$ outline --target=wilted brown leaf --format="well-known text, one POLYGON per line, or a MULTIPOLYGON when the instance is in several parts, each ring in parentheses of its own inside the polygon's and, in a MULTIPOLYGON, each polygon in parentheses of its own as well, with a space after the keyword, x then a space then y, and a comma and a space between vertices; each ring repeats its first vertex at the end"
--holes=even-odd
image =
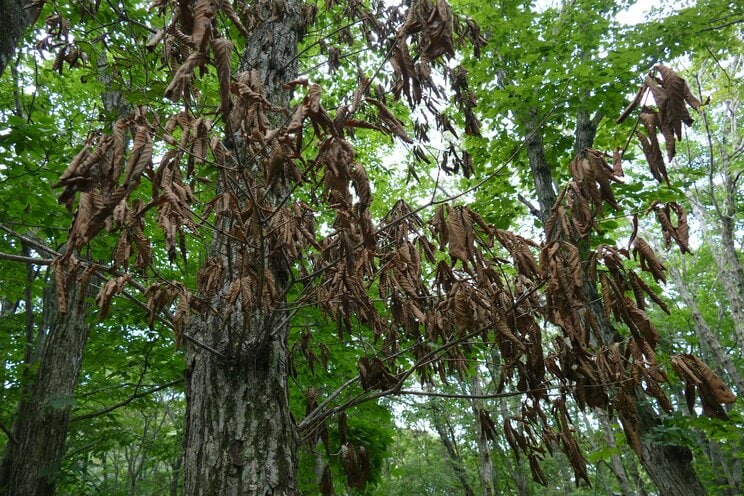
POLYGON ((639 257, 641 269, 651 273, 655 281, 661 280, 662 282, 666 283, 666 278, 665 274, 666 268, 658 259, 649 244, 642 237, 635 237, 633 255, 639 257))
POLYGON ((398 137, 406 143, 412 144, 413 142, 405 130, 402 123, 388 108, 385 104, 378 100, 366 96, 365 101, 375 106, 378 110, 378 114, 382 124, 383 124, 385 129, 390 133, 398 137))
POLYGON ((231 84, 231 57, 233 45, 230 40, 223 38, 215 38, 211 40, 211 44, 215 59, 215 65, 217 69, 217 75, 219 83, 220 105, 218 112, 227 116, 230 112, 231 96, 230 88, 231 84))
POLYGON ((96 302, 100 309, 99 312, 99 320, 103 321, 107 316, 112 298, 120 293, 130 278, 130 274, 127 274, 108 280, 101 288, 96 298, 96 302))

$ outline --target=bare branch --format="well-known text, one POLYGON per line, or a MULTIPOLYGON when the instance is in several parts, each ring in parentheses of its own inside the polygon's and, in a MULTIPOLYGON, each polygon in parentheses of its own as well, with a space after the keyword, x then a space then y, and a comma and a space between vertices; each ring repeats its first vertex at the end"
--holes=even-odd
POLYGON ((148 390, 133 394, 126 399, 120 402, 98 411, 80 415, 74 417, 70 420, 74 422, 76 421, 85 420, 101 416, 128 405, 130 403, 135 400, 149 395, 154 393, 183 383, 182 378, 153 388, 148 390))

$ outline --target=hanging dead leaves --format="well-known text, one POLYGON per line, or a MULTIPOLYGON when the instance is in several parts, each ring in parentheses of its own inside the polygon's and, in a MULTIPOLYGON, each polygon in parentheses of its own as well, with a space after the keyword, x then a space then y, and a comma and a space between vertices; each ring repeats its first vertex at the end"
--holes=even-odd
MULTIPOLYGON (((375 226, 370 210, 373 188, 348 136, 349 128, 372 128, 411 144, 407 129, 381 97, 371 98, 368 84, 362 84, 347 104, 330 113, 323 106, 322 87, 301 79, 285 82, 285 89, 304 89, 305 96, 291 111, 269 101, 261 75, 255 69, 232 74, 231 43, 219 35, 214 17, 221 11, 242 32, 246 30, 228 2, 197 1, 192 9, 176 9, 173 23, 161 33, 174 73, 165 95, 175 101, 188 101, 195 85, 194 70, 214 65, 219 79, 219 113, 228 138, 215 133, 215 124, 189 106, 164 121, 142 109, 117 122, 111 134, 93 133, 55 186, 64 188, 59 201, 71 207, 77 194, 80 198, 65 254, 54 266, 84 279, 73 255, 105 228, 121 229, 112 258, 115 268, 126 270, 136 254, 135 271, 122 273, 104 284, 98 299, 104 317, 112 300, 132 278, 147 275, 155 255, 145 235, 153 208, 170 262, 188 257, 186 238, 211 225, 214 247, 198 272, 195 290, 173 281, 155 280, 145 291, 151 326, 160 313, 169 313, 179 342, 191 315, 213 312, 214 328, 234 332, 224 342, 246 347, 228 324, 234 315, 249 323, 258 316, 286 316, 290 283, 301 282, 294 306, 313 305, 337 325, 340 340, 368 330, 377 349, 357 360, 362 391, 395 393, 414 371, 423 385, 465 377, 472 371, 475 345, 491 347, 501 357, 498 391, 522 394, 525 400, 504 424, 504 435, 517 456, 526 455, 535 481, 548 484, 539 463, 552 449, 561 449, 571 462, 577 482, 590 482, 565 404, 571 395, 579 406, 617 411, 631 446, 641 454, 639 416, 635 405, 640 389, 656 398, 663 410, 672 408, 660 384, 668 381, 654 355, 660 335, 646 314, 647 299, 669 311, 652 287, 625 265, 630 252, 605 245, 589 250, 587 242, 607 208, 619 208, 611 185, 623 174, 618 153, 610 166, 604 153, 586 148, 568 165, 572 180, 562 191, 546 224, 546 242, 539 246, 519 235, 492 227, 471 207, 440 204, 426 221, 402 199, 375 226), (215 168, 220 182, 213 198, 198 199, 192 188, 204 168, 215 168), (321 208, 329 219, 323 236, 314 219, 321 208), (152 165, 155 138, 164 146, 158 167, 152 165), (151 183, 150 198, 136 188, 145 176, 151 183), (601 305, 595 305, 588 288, 601 289, 601 305), (611 321, 627 330, 624 339, 613 329, 611 321), (314 202, 292 197, 299 190, 314 202), (375 117, 363 120, 360 109, 375 117)), ((396 33, 392 54, 394 97, 405 96, 412 107, 422 102, 427 87, 437 93, 430 75, 432 62, 453 54, 453 14, 445 1, 416 0, 396 33)), ((659 109, 642 111, 649 161, 658 180, 667 179, 655 132, 662 130, 671 159, 683 123, 692 122, 683 102, 699 107, 678 75, 659 65, 660 81, 650 77, 643 85, 653 93, 659 109)), ((672 360, 685 383, 688 402, 699 393, 706 414, 722 417, 733 395, 700 361, 685 355, 672 360)), ((679 204, 652 204, 668 241, 689 252, 686 215, 679 204)), ((363 487, 370 471, 367 449, 343 442, 341 450, 350 487, 363 487)), ((455 69, 450 75, 469 135, 480 133, 465 72, 455 69)), ((306 331, 293 349, 292 360, 305 359, 314 373, 317 362, 327 367, 331 350, 306 331)), ((635 236, 632 252, 656 281, 665 281, 665 268, 646 241, 635 236)), ((326 442, 325 417, 307 425, 310 439, 326 442)), ((306 394, 308 417, 322 405, 319 391, 306 394)), ((465 173, 473 170, 469 155, 451 155, 465 173)), ((64 274, 57 284, 61 310, 67 305, 64 274)), ((325 469, 320 488, 330 490, 330 471, 325 469)), ((271 325, 249 345, 266 342, 271 325)), ((438 127, 453 130, 453 126, 439 113, 438 127)), ((642 102, 640 95, 621 119, 642 102)), ((487 435, 493 440, 495 430, 491 421, 487 435)), ((427 130, 420 128, 415 135, 420 141, 427 130)))
MULTIPOLYGON (((137 109, 133 114, 117 121, 110 136, 95 132, 90 134, 83 148, 74 158, 66 170, 54 186, 65 188, 58 200, 71 210, 76 193, 80 193, 80 199, 68 238, 66 260, 73 256, 74 252, 86 244, 104 228, 111 227, 114 217, 132 228, 131 235, 122 241, 124 245, 130 237, 142 248, 142 264, 150 260, 149 249, 136 219, 127 214, 126 198, 136 189, 145 170, 152 167, 152 125, 147 119, 144 109, 137 109), (125 161, 126 142, 131 139, 133 144, 125 161)), ((123 246, 117 250, 127 251, 123 246)))
POLYGON ((663 203, 654 200, 646 211, 654 211, 661 227, 665 246, 668 250, 671 246, 672 239, 677 244, 682 254, 692 252, 689 246, 689 228, 686 211, 683 206, 675 202, 663 203), (676 217, 676 226, 673 224, 676 217))
POLYGON ((720 405, 733 403, 737 398, 719 377, 704 363, 699 358, 689 354, 672 356, 672 365, 676 373, 685 383, 684 393, 689 411, 694 412, 695 397, 696 389, 702 403, 703 414, 726 420, 728 416, 725 409, 720 405))
POLYGON ((657 181, 669 183, 667 171, 657 135, 659 131, 664 138, 667 157, 667 161, 672 161, 676 154, 676 141, 682 141, 682 124, 692 125, 693 121, 687 109, 687 105, 698 111, 703 104, 692 93, 685 80, 670 68, 663 65, 656 65, 646 77, 633 100, 622 113, 616 122, 621 123, 629 116, 636 107, 643 105, 639 118, 645 130, 645 134, 639 130, 636 133, 653 176, 657 181), (656 104, 656 109, 642 104, 647 93, 651 94, 656 104))

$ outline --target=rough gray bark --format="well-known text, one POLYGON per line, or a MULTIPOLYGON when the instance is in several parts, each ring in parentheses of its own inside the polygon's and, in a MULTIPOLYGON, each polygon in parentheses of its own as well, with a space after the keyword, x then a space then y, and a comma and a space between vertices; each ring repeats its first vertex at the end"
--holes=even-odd
POLYGON ((658 415, 647 401, 639 400, 636 405, 639 413, 640 423, 640 431, 643 437, 642 442, 642 452, 643 456, 642 465, 656 485, 660 495, 667 496, 681 496, 706 495, 707 492, 698 478, 692 464, 692 453, 688 448, 670 445, 659 445, 648 439, 648 435, 661 424, 658 415))
MULTIPOLYGON (((269 258, 265 244, 254 249, 247 248, 228 235, 230 225, 225 225, 215 236, 212 253, 228 275, 222 288, 217 294, 200 295, 208 300, 212 310, 193 318, 187 326, 187 332, 217 353, 191 342, 186 344, 186 391, 187 403, 184 466, 184 493, 191 496, 210 495, 296 495, 296 461, 297 433, 289 411, 287 349, 289 327, 286 309, 279 303, 269 310, 258 308, 247 319, 239 307, 225 320, 224 297, 233 276, 241 276, 244 269, 262 275, 265 268, 270 270, 278 293, 283 295, 288 283, 288 267, 276 257, 269 258)), ((301 32, 300 3, 295 0, 282 2, 283 13, 276 14, 277 2, 262 0, 250 6, 261 22, 256 22, 241 58, 241 70, 257 70, 264 86, 267 99, 275 106, 288 107, 290 95, 280 84, 295 78, 297 45, 301 32)), ((231 139, 226 139, 234 148, 240 170, 223 174, 218 187, 235 193, 243 204, 247 203, 262 164, 250 164, 254 157, 247 157, 240 163, 242 151, 231 139)), ((268 198, 269 208, 276 208, 282 195, 274 193, 268 198)))
POLYGON ((545 225, 550 215, 552 207, 557 199, 557 195, 551 170, 546 158, 544 148, 544 140, 536 110, 530 110, 531 117, 528 125, 527 146, 528 161, 530 166, 539 206, 539 213, 542 224, 545 225))
POLYGON ((34 23, 44 2, 42 2, 32 7, 24 0, 0 0, 0 31, 0 77, 13 57, 18 43, 23 36, 27 28, 34 23))
POLYGON ((574 154, 577 155, 587 148, 591 148, 593 145, 598 126, 604 116, 598 112, 591 116, 589 114, 586 110, 579 110, 577 113, 577 125, 575 131, 575 137, 574 154))
POLYGON ((58 310, 54 282, 47 287, 41 325, 43 331, 37 354, 38 371, 25 399, 19 405, 12 431, 17 442, 8 444, 0 469, 0 493, 9 496, 38 496, 53 495, 68 428, 74 391, 76 387, 89 327, 85 321, 88 305, 84 303, 78 307, 79 285, 73 284, 68 285, 68 313, 60 314, 58 310))
POLYGON ((22 0, 0 0, 0 11, 4 13, 0 18, 0 32, 5 33, 0 39, 0 74, 1 76, 12 58, 18 41, 23 35, 28 24, 27 16, 23 9, 25 2, 22 0))
MULTIPOLYGON (((692 465, 692 452, 685 447, 671 446, 663 446, 653 442, 649 435, 660 423, 658 414, 647 402, 640 400, 637 404, 640 421, 640 431, 642 438, 643 466, 663 496, 692 496, 705 495, 706 491, 698 478, 692 465)), ((533 127, 527 142, 528 155, 543 220, 548 218, 552 206, 556 199, 550 167, 545 158, 544 151, 541 151, 543 141, 540 129, 533 127)), ((595 302, 591 307, 595 317, 600 326, 604 343, 612 343, 615 339, 616 333, 605 319, 598 300, 596 288, 589 283, 587 289, 587 301, 595 302)), ((577 114, 576 136, 583 139, 594 134, 597 123, 590 118, 587 112, 577 114)), ((581 149, 591 147, 591 143, 583 141, 581 149)), ((537 120, 533 117, 533 123, 537 126, 537 120)))

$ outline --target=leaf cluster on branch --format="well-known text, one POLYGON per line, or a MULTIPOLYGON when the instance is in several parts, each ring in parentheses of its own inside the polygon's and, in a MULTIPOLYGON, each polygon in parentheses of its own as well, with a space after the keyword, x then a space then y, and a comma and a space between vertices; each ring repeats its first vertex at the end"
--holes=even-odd
POLYGON ((703 104, 692 93, 685 80, 669 67, 659 64, 648 74, 631 102, 616 121, 621 124, 638 106, 642 106, 638 119, 644 128, 645 134, 639 129, 636 133, 653 176, 659 182, 669 182, 666 166, 662 154, 657 133, 661 133, 664 139, 668 162, 676 156, 676 142, 682 139, 682 124, 689 126, 694 122, 689 113, 687 105, 698 111, 703 104), (650 92, 656 104, 656 108, 644 105, 645 97, 650 92))

